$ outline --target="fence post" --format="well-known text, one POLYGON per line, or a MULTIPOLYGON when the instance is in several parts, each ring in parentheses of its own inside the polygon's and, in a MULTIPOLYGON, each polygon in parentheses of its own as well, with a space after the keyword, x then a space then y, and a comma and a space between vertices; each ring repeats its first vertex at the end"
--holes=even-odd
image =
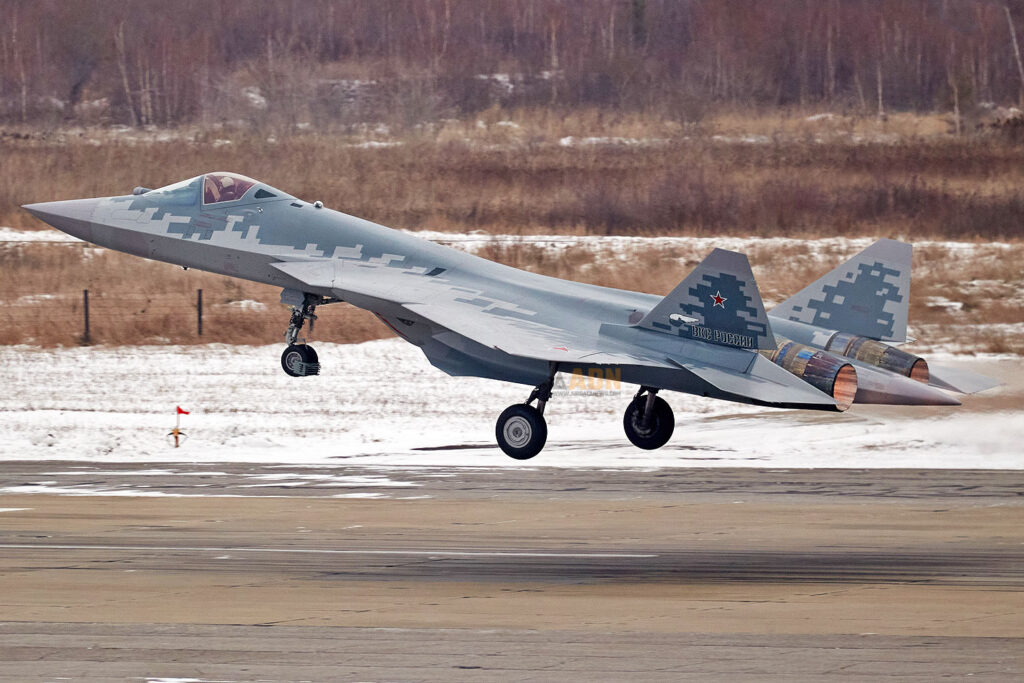
POLYGON ((87 345, 91 343, 89 307, 89 290, 84 288, 83 293, 84 328, 82 339, 82 343, 87 345))
POLYGON ((203 302, 202 295, 203 291, 201 288, 197 290, 197 335, 201 337, 203 333, 203 302))

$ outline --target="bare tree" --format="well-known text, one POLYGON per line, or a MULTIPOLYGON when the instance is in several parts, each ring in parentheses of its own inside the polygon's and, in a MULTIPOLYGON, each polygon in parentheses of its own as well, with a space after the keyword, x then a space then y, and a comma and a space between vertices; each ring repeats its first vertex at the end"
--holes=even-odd
POLYGON ((134 128, 139 125, 139 117, 136 112, 129 80, 127 68, 127 61, 124 36, 124 21, 121 21, 118 25, 114 38, 118 64, 126 106, 129 112, 131 124, 134 128))
POLYGON ((1014 24, 1008 3, 1004 8, 1012 43, 1015 58, 1019 77, 1021 82, 1021 89, 1018 95, 1018 103, 1024 106, 1024 62, 1022 62, 1021 52, 1018 43, 1014 24))

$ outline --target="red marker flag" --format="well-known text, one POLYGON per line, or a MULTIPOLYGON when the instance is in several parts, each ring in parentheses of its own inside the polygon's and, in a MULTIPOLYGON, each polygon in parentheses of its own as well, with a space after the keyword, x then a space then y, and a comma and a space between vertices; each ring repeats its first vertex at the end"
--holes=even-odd
POLYGON ((191 414, 187 411, 183 409, 179 406, 176 407, 177 411, 177 414, 191 414))

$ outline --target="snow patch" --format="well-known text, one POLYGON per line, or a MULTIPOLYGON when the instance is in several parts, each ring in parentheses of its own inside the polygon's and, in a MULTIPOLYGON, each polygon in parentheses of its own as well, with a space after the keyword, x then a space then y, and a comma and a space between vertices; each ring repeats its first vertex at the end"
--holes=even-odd
POLYGON ((374 149, 396 147, 404 144, 400 141, 367 140, 362 142, 346 145, 347 147, 363 149, 374 149))
POLYGON ((563 147, 594 146, 620 145, 625 146, 654 146, 667 144, 670 140, 659 138, 638 138, 616 137, 583 137, 567 136, 560 139, 558 144, 563 147))
POLYGON ((258 110, 265 110, 268 106, 268 101, 262 94, 259 88, 255 86, 251 86, 243 88, 242 93, 245 98, 251 107, 258 110))
POLYGON ((261 312, 267 310, 267 305, 261 302, 250 300, 238 300, 229 302, 222 305, 226 308, 236 309, 244 311, 255 312, 261 312))
POLYGON ((925 299, 925 305, 929 308, 937 308, 946 310, 950 312, 955 312, 963 309, 964 303, 962 302, 950 300, 944 297, 936 296, 930 296, 925 299))
POLYGON ((715 142, 735 144, 763 145, 772 143, 772 138, 765 135, 752 135, 736 136, 714 135, 710 138, 715 142))
POLYGON ((32 295, 27 295, 19 297, 14 303, 17 305, 32 305, 49 302, 65 298, 65 296, 61 294, 36 294, 32 295))
POLYGON ((31 230, 19 230, 7 227, 0 227, 0 242, 45 242, 80 243, 84 241, 67 234, 53 229, 31 230))

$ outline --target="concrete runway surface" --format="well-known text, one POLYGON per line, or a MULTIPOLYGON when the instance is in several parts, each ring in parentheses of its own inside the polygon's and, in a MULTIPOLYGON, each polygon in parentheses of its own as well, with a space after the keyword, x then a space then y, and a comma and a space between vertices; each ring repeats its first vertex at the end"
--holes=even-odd
POLYGON ((7 680, 409 680, 822 680, 934 679, 1020 680, 1024 673, 1024 471, 683 469, 646 471, 522 468, 403 469, 181 464, 152 466, 13 461, 0 464, 0 490, 24 492, 0 494, 0 678, 7 680))

